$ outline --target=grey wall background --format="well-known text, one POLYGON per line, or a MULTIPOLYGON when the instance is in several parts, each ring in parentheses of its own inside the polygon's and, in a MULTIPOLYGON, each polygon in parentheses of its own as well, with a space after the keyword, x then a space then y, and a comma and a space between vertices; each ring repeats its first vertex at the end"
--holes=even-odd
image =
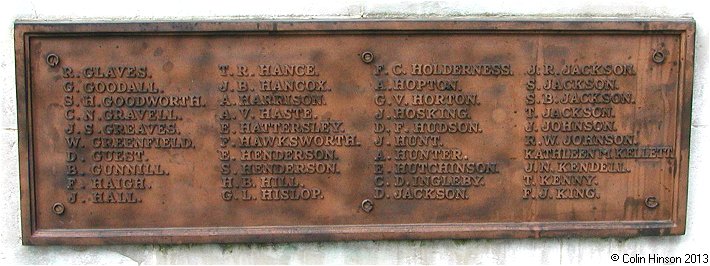
POLYGON ((406 263, 447 264, 568 264, 613 263, 610 259, 611 254, 642 254, 656 253, 667 256, 682 256, 686 253, 710 253, 710 214, 705 205, 710 203, 710 93, 706 93, 708 71, 709 15, 703 1, 668 0, 658 1, 617 1, 613 0, 543 1, 508 0, 488 1, 379 1, 373 0, 351 1, 282 1, 252 0, 241 2, 200 0, 183 3, 176 1, 45 1, 31 0, 0 3, 0 263, 25 264, 66 263, 73 264, 98 263, 169 264, 218 263, 222 264, 243 263, 342 264, 355 263, 378 264, 406 263), (17 19, 45 21, 50 20, 205 20, 258 18, 263 19, 286 18, 304 19, 321 18, 344 19, 373 18, 470 18, 483 16, 575 17, 694 17, 697 23, 696 58, 694 87, 687 233, 678 237, 655 237, 591 239, 566 238, 558 239, 435 241, 381 241, 232 245, 149 245, 82 247, 34 247, 21 245, 16 111, 13 40, 13 21, 17 19))

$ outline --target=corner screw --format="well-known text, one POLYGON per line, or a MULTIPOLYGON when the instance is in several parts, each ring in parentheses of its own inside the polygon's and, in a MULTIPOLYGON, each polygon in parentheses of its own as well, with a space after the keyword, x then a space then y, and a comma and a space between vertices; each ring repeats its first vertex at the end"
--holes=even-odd
POLYGON ((663 63, 665 59, 665 55, 663 51, 658 51, 658 50, 653 53, 652 58, 653 62, 659 64, 663 63))
POLYGON ((370 199, 366 199, 362 201, 361 206, 362 210, 368 213, 374 208, 374 204, 370 199))
POLYGON ((52 206, 52 210, 55 214, 60 215, 62 215, 64 213, 65 209, 64 205, 61 203, 56 203, 52 206))
POLYGON ((48 55, 46 59, 47 64, 51 67, 54 67, 58 65, 60 61, 59 56, 53 53, 52 53, 48 55))
POLYGON ((645 203, 646 207, 647 207, 651 209, 655 209, 657 206, 658 208, 659 203, 656 197, 655 196, 651 196, 646 198, 645 203))
POLYGON ((372 52, 366 51, 361 54, 361 58, 363 62, 368 64, 372 62, 374 59, 374 54, 372 52))

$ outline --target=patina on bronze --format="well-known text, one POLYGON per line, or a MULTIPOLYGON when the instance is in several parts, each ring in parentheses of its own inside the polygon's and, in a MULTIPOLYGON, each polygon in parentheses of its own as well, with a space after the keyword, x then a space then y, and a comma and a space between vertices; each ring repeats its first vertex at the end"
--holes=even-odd
POLYGON ((23 244, 82 244, 319 241, 329 240, 671 235, 684 234, 685 226, 695 23, 682 20, 430 21, 295 21, 123 23, 16 23, 15 30, 23 244))

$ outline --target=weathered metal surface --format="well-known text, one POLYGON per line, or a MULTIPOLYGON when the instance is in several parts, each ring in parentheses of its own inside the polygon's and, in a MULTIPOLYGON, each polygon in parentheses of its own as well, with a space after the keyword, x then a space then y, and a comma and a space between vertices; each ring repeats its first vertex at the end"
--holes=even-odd
POLYGON ((669 235, 683 234, 685 227, 694 36, 694 23, 689 20, 666 21, 435 21, 197 22, 106 24, 16 24, 17 80, 23 239, 24 244, 82 244, 312 241, 326 240, 669 235))

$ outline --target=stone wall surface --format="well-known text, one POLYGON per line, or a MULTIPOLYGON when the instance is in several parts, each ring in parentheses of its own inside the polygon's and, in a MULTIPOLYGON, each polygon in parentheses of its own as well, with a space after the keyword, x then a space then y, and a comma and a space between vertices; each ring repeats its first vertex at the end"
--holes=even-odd
POLYGON ((708 82, 708 53, 710 17, 703 1, 670 0, 666 1, 609 0, 549 1, 500 0, 496 1, 379 1, 375 0, 345 1, 190 1, 184 3, 180 1, 49 1, 29 0, 2 2, 0 9, 0 221, 0 264, 73 264, 116 263, 139 264, 193 264, 209 263, 232 264, 349 264, 354 263, 377 264, 545 264, 554 265, 611 263, 611 254, 658 254, 668 256, 682 256, 687 253, 710 254, 710 214, 702 206, 710 201, 710 193, 702 191, 704 187, 710 188, 710 114, 710 93, 704 93, 708 82), (544 18, 567 17, 694 17, 697 24, 695 77, 694 86, 687 230, 685 236, 669 237, 606 238, 602 239, 583 238, 475 240, 401 241, 367 241, 314 243, 203 245, 132 245, 85 247, 59 246, 41 247, 21 245, 16 103, 15 92, 15 68, 13 43, 13 21, 18 20, 46 21, 57 20, 88 21, 115 21, 259 19, 314 19, 433 18, 473 18, 477 17, 540 17, 544 18))

